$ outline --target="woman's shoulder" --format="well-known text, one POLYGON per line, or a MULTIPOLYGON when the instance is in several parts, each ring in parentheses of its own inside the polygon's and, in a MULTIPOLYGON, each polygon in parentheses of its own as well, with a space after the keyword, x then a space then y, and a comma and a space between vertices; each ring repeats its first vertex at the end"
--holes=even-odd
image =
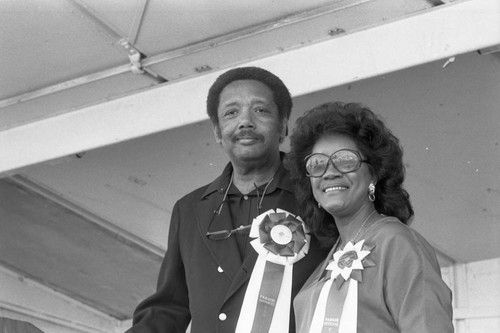
POLYGON ((381 215, 381 218, 372 223, 372 225, 368 228, 369 233, 375 237, 383 237, 387 235, 387 233, 392 234, 396 233, 405 235, 411 233, 410 227, 404 224, 396 217, 390 216, 381 215))
POLYGON ((422 235, 411 227, 403 223, 395 217, 389 216, 383 216, 382 218, 373 223, 367 231, 373 241, 379 244, 400 243, 410 243, 414 245, 421 244, 427 246, 427 242, 422 235))
POLYGON ((371 244, 378 248, 378 252, 382 252, 382 254, 390 257, 395 256, 402 258, 407 257, 416 257, 420 258, 425 257, 433 262, 436 261, 435 256, 435 252, 431 244, 418 232, 411 227, 402 223, 400 220, 394 217, 384 217, 374 223, 371 227, 372 230, 367 230, 369 235, 366 242, 371 244))

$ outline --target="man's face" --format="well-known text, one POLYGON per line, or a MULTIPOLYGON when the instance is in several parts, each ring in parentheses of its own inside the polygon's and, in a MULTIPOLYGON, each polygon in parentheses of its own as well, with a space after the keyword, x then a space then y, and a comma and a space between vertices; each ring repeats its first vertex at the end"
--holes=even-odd
POLYGON ((221 92, 219 101, 218 112, 219 127, 214 126, 214 132, 216 140, 223 148, 233 162, 256 161, 266 159, 274 154, 279 154, 280 137, 285 135, 286 125, 286 119, 280 122, 278 108, 274 101, 271 89, 261 82, 254 80, 238 80, 227 85, 221 92))

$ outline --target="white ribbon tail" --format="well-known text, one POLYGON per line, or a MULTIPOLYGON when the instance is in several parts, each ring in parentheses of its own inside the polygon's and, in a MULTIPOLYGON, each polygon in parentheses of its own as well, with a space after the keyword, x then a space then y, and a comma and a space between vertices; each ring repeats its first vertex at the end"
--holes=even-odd
POLYGON ((257 303, 259 294, 258 292, 261 285, 265 267, 266 261, 263 256, 259 255, 256 262, 252 272, 244 299, 237 325, 235 333, 250 333, 254 320, 257 303))
POLYGON ((329 293, 333 283, 333 279, 328 279, 323 286, 318 299, 313 317, 309 331, 309 333, 317 333, 322 331, 326 309, 326 305, 329 293))
POLYGON ((343 309, 339 327, 339 333, 357 333, 357 324, 358 302, 358 281, 350 278, 349 287, 343 309))
MULTIPOLYGON (((265 256, 259 255, 255 264, 247 289, 236 328, 235 333, 250 333, 255 319, 255 315, 257 307, 259 292, 262 283, 267 260, 265 256)), ((293 265, 285 265, 283 277, 279 294, 277 299, 271 324, 269 329, 269 333, 277 333, 288 332, 289 327, 291 296, 293 272, 293 265)))
POLYGON ((274 314, 270 328, 269 333, 281 333, 289 331, 290 311, 291 301, 292 281, 293 275, 293 265, 285 265, 284 274, 282 283, 277 302, 274 314))

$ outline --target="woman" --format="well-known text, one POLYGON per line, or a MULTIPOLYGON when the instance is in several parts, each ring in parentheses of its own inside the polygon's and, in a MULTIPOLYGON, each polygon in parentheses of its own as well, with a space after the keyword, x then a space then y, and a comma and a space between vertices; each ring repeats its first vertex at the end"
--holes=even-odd
POLYGON ((408 193, 402 188, 405 170, 399 141, 372 111, 358 104, 334 102, 321 105, 311 110, 298 120, 291 139, 291 151, 288 155, 287 165, 297 185, 297 197, 302 206, 302 218, 317 235, 337 239, 327 259, 316 269, 297 296, 294 302, 298 332, 384 332, 413 332, 417 333, 434 332, 444 333, 453 332, 452 317, 451 292, 441 278, 439 265, 431 245, 419 234, 407 225, 414 216, 408 193))

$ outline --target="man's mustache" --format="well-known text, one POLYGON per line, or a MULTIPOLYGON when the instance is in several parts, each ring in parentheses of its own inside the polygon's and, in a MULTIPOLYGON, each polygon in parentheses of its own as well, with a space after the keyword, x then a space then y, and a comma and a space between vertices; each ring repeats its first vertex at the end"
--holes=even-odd
POLYGON ((236 141, 242 139, 250 139, 263 140, 264 138, 262 135, 257 133, 252 130, 241 130, 234 136, 233 137, 233 141, 236 141))

